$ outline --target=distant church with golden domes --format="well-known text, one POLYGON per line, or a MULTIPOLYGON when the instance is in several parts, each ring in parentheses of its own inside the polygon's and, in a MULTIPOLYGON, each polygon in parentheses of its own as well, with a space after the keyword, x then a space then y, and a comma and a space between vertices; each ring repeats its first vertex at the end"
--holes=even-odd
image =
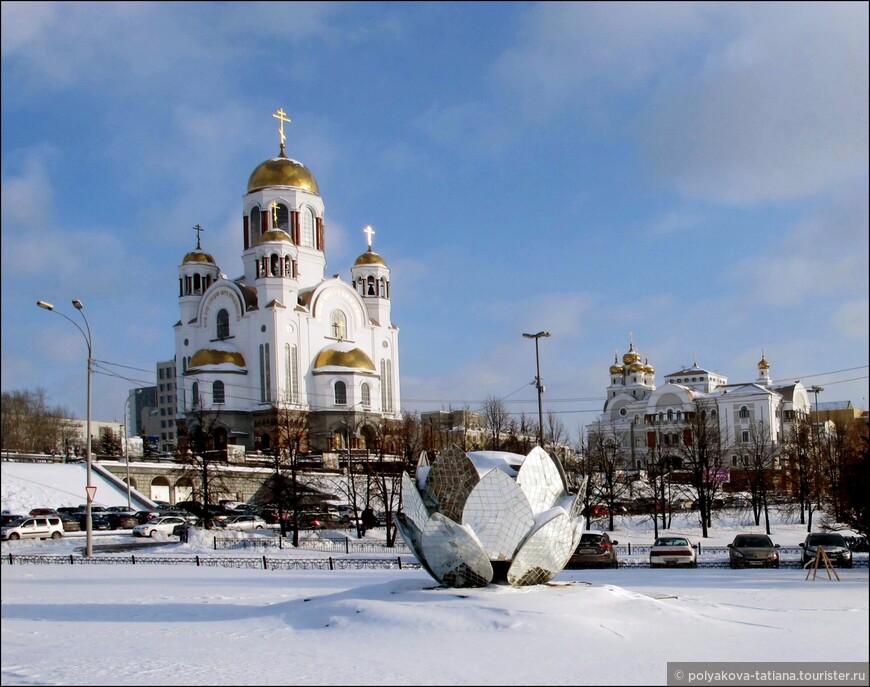
POLYGON ((268 451, 276 445, 275 417, 282 410, 305 412, 309 419, 307 449, 318 451, 341 449, 347 443, 360 446, 381 420, 395 420, 400 417, 398 329, 392 322, 390 270, 383 258, 372 250, 373 228, 365 227, 368 247, 350 269, 350 283, 337 275, 326 278, 326 236, 325 206, 315 177, 305 165, 286 156, 284 126, 289 120, 280 108, 273 116, 279 120, 280 154, 260 164, 251 172, 242 204, 240 243, 244 274, 236 279, 228 278, 201 245, 198 224, 196 248, 185 255, 179 269, 179 320, 174 327, 175 333, 178 415, 190 424, 206 413, 216 422, 215 449, 238 444, 248 451, 268 451))
POLYGON ((658 441, 665 447, 676 447, 684 441, 687 418, 702 404, 717 416, 724 450, 724 468, 742 468, 748 464, 755 444, 761 439, 766 443, 781 445, 793 424, 810 413, 811 408, 807 389, 799 380, 785 385, 775 384, 770 375, 770 364, 763 354, 757 365, 757 378, 750 382, 730 383, 724 374, 700 368, 696 360, 692 366, 664 375, 664 385, 655 385, 655 368, 636 350, 630 334, 630 346, 620 362, 617 355, 609 369, 609 383, 603 411, 589 433, 600 434, 626 457, 624 468, 644 470, 654 458, 653 449, 658 441))

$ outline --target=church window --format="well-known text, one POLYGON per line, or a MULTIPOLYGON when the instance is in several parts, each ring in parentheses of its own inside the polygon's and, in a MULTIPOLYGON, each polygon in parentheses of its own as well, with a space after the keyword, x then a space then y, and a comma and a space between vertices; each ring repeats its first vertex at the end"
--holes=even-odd
POLYGON ((230 333, 229 326, 229 317, 227 309, 222 309, 217 313, 216 320, 216 335, 217 339, 224 339, 228 338, 230 333))
POLYGON ((259 345, 260 383, 260 394, 261 402, 266 403, 271 402, 270 354, 269 347, 269 343, 259 345))
POLYGON ((392 377, 392 365, 391 361, 385 359, 381 361, 381 403, 383 412, 393 412, 392 377))
POLYGON ((270 276, 280 276, 279 265, 279 256, 276 254, 272 254, 270 258, 270 276))
POLYGON ((373 276, 369 276, 367 280, 367 290, 366 295, 372 296, 376 295, 375 286, 375 279, 373 276))
POLYGON ((254 206, 251 211, 250 216, 250 221, 251 243, 253 244, 257 243, 261 235, 261 212, 259 206, 254 206))
POLYGON ((361 386, 361 403, 363 407, 368 408, 371 404, 371 400, 370 387, 368 383, 363 383, 361 386))
POLYGON ((307 247, 314 247, 314 226, 315 222, 313 212, 310 208, 306 207, 302 209, 300 216, 300 245, 307 247))
POLYGON ((386 283, 384 278, 379 279, 379 296, 386 299, 387 295, 386 283))
POLYGON ((192 407, 195 408, 199 406, 199 386, 198 382, 194 382, 192 389, 192 407))
POLYGON ((347 395, 346 384, 342 381, 337 381, 334 386, 334 399, 335 405, 347 405, 347 395))
POLYGON ((347 337, 347 321, 344 312, 340 310, 334 310, 331 315, 332 336, 340 340, 345 340, 347 337))
POLYGON ((286 205, 279 203, 273 207, 273 224, 275 229, 279 229, 288 233, 289 233, 289 211, 286 205))
POLYGON ((748 406, 742 406, 739 411, 739 415, 740 419, 748 419, 749 417, 749 411, 747 407, 748 406))
POLYGON ((289 402, 294 403, 298 403, 299 399, 298 362, 297 348, 296 345, 285 344, 285 351, 286 387, 289 402))
POLYGON ((667 412, 667 418, 668 422, 674 421, 673 420, 673 412, 670 408, 667 412))
POLYGON ((193 293, 201 293, 202 288, 201 281, 201 276, 198 274, 193 274, 193 293))
POLYGON ((225 403, 225 389, 223 381, 215 381, 212 388, 213 396, 213 404, 221 404, 225 403))

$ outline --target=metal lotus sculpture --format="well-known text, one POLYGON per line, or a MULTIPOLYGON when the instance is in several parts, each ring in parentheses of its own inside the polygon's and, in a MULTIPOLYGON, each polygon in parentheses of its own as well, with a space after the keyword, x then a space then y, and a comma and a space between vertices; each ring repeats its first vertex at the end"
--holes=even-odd
POLYGON ((453 587, 482 587, 494 582, 520 586, 545 584, 561 572, 575 549, 583 529, 581 488, 576 496, 569 495, 565 474, 560 462, 537 446, 526 456, 506 452, 484 451, 466 453, 453 445, 440 452, 430 465, 426 452, 422 454, 413 478, 403 473, 402 507, 395 515, 395 522, 406 543, 429 574, 442 585, 453 587))

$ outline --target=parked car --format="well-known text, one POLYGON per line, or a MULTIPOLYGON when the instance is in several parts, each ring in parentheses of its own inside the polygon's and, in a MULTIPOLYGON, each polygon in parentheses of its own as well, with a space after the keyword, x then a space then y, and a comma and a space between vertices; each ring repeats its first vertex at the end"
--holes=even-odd
POLYGON ((139 524, 143 524, 156 517, 160 517, 160 513, 156 510, 141 510, 136 512, 136 516, 139 524))
POLYGON ((41 507, 30 509, 29 514, 31 516, 56 516, 59 514, 57 510, 53 508, 41 507))
POLYGON ((265 529, 269 526, 263 518, 253 515, 241 514, 243 515, 231 516, 222 522, 222 526, 226 529, 231 530, 248 531, 265 529))
POLYGON ((119 513, 134 514, 137 512, 133 508, 126 506, 111 506, 106 508, 106 513, 119 513))
POLYGON ((731 543, 727 545, 729 549, 729 564, 732 569, 746 567, 773 567, 778 568, 780 564, 779 551, 779 545, 773 543, 769 536, 765 534, 738 534, 731 543))
POLYGON ((866 536, 845 536, 844 538, 852 552, 866 552, 870 551, 870 545, 866 536))
POLYGON ((818 550, 822 548, 830 561, 835 567, 852 568, 852 552, 842 534, 833 532, 827 533, 816 532, 807 534, 804 542, 798 544, 802 549, 802 563, 805 567, 816 559, 818 550))
POLYGON ((174 533, 174 528, 178 525, 183 525, 187 523, 185 519, 175 516, 162 516, 151 519, 143 524, 135 526, 132 531, 133 536, 152 537, 159 533, 170 535, 174 533))
POLYGON ((3 513, 0 517, 0 527, 4 527, 18 520, 28 517, 27 515, 23 514, 3 513))
POLYGON ((692 567, 697 567, 697 557, 695 549, 687 537, 670 535, 657 538, 649 551, 649 561, 650 567, 673 567, 677 566, 692 567))
POLYGON ((597 531, 587 531, 582 533, 580 540, 566 567, 571 568, 601 567, 618 568, 618 560, 616 547, 618 541, 612 540, 607 532, 597 531))
POLYGON ((81 525, 79 519, 75 515, 68 513, 59 513, 65 532, 81 531, 81 525))
POLYGON ((0 540, 15 540, 27 538, 48 538, 57 539, 65 536, 62 521, 59 515, 53 516, 33 517, 27 516, 15 521, 4 527, 0 528, 0 540))
MULTIPOLYGON (((110 530, 111 528, 109 520, 104 514, 96 512, 92 512, 91 517, 91 524, 92 531, 102 530, 110 530)), ((81 513, 77 514, 81 530, 87 530, 87 515, 85 511, 81 513)))
POLYGON ((135 513, 136 512, 113 511, 106 514, 105 516, 109 523, 110 529, 114 530, 121 529, 131 529, 138 525, 139 521, 135 513))

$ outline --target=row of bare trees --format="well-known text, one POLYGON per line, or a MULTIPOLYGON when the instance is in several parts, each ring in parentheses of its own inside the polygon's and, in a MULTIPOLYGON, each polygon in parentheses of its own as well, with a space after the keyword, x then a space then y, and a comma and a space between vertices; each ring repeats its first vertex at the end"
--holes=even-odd
POLYGON ((685 414, 678 434, 662 431, 658 425, 647 426, 645 478, 642 482, 643 494, 635 494, 638 471, 629 469, 631 452, 615 426, 596 424, 578 446, 577 457, 566 467, 571 471, 590 475, 586 497, 586 507, 601 504, 607 509, 610 530, 619 504, 628 501, 640 504, 652 520, 657 537, 659 528, 669 529, 675 502, 691 502, 698 512, 703 538, 708 536, 715 506, 723 495, 725 467, 742 474, 756 526, 762 523, 770 535, 770 506, 785 496, 799 508, 800 522, 812 531, 814 513, 821 508, 833 522, 841 523, 863 533, 868 532, 866 488, 868 484, 867 419, 834 423, 824 429, 807 415, 799 416, 779 444, 774 439, 775 429, 762 422, 751 424, 746 440, 737 446, 729 445, 721 431, 715 402, 696 402, 693 409, 685 414), (741 455, 741 462, 734 470, 725 456, 741 455))
POLYGON ((52 453, 59 450, 62 454, 84 452, 85 438, 75 422, 70 420, 70 412, 62 406, 49 406, 47 399, 47 392, 43 387, 32 390, 19 390, 2 393, 2 405, 0 405, 0 447, 5 451, 40 453, 52 453))

